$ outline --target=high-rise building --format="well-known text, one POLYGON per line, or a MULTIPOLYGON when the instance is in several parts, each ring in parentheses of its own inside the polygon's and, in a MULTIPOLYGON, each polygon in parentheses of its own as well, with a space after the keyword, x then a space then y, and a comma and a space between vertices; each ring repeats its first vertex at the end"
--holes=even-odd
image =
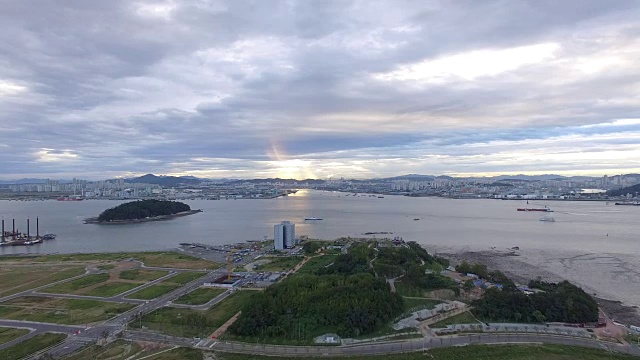
POLYGON ((283 221, 282 223, 274 226, 274 246, 275 250, 282 250, 286 248, 291 248, 295 246, 295 224, 288 221, 283 221))

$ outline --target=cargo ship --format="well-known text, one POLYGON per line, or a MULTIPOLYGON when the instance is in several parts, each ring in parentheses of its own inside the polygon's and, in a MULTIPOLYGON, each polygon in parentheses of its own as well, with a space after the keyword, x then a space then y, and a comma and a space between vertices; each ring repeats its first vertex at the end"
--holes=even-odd
POLYGON ((517 211, 528 211, 547 212, 552 212, 554 211, 545 206, 544 208, 517 208, 517 211))
POLYGON ((640 206, 640 202, 616 202, 615 205, 619 205, 632 206, 640 206))
POLYGON ((320 218, 314 217, 311 217, 303 219, 305 220, 314 221, 319 221, 324 219, 320 218))

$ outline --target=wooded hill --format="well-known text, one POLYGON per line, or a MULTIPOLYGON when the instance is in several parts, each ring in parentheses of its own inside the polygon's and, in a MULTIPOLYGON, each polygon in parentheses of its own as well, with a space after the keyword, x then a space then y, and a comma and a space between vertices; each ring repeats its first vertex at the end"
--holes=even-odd
POLYGON ((535 322, 540 323, 545 322, 588 323, 598 321, 598 306, 594 299, 580 288, 566 281, 555 284, 538 281, 530 283, 530 287, 537 288, 544 291, 527 295, 515 289, 505 288, 501 290, 494 288, 488 289, 483 298, 474 302, 474 314, 482 319, 503 322, 535 322))
MULTIPOLYGON (((261 293, 252 298, 251 303, 244 308, 240 317, 229 329, 232 335, 251 337, 274 337, 283 339, 304 341, 326 333, 336 333, 341 336, 357 336, 369 334, 386 325, 403 311, 404 306, 402 296, 392 292, 386 280, 386 276, 408 273, 408 269, 414 267, 414 274, 417 282, 423 281, 426 287, 428 282, 424 269, 436 260, 417 244, 407 246, 376 248, 374 242, 366 242, 350 246, 348 254, 339 254, 331 265, 320 268, 312 274, 297 274, 280 283, 271 286, 261 293), (422 267, 420 258, 430 260, 422 267), (383 266, 376 265, 382 259, 383 266)), ((306 244, 305 248, 318 248, 306 244)))
POLYGON ((97 221, 102 222, 134 220, 144 219, 150 217, 171 215, 191 210, 189 205, 177 201, 157 200, 140 200, 122 204, 104 211, 99 215, 97 221))
POLYGON ((636 185, 631 186, 616 190, 610 190, 605 193, 609 196, 624 196, 628 194, 632 194, 634 196, 638 193, 640 193, 640 184, 636 184, 636 185))

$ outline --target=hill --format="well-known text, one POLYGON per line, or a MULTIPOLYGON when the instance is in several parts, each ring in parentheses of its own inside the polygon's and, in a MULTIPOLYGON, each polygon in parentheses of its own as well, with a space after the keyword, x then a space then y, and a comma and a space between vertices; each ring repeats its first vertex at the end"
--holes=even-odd
POLYGON ((636 185, 631 186, 616 190, 611 190, 606 193, 609 196, 624 196, 627 194, 631 194, 635 197, 637 193, 640 193, 640 184, 636 184, 636 185))
POLYGON ((389 180, 387 181, 398 180, 419 181, 432 181, 436 178, 435 177, 431 175, 411 174, 405 174, 407 175, 395 176, 397 177, 392 177, 381 179, 382 180, 389 180))
POLYGON ((188 214, 193 213, 189 205, 177 201, 157 200, 140 200, 122 204, 104 211, 97 217, 96 222, 101 223, 121 223, 145 221, 158 220, 166 219, 173 215, 182 214, 188 214))
MULTIPOLYGON (((341 336, 360 336, 370 334, 382 329, 405 310, 403 292, 413 291, 413 293, 456 286, 454 282, 438 274, 426 273, 427 269, 442 269, 448 265, 448 261, 431 255, 416 243, 410 242, 403 246, 392 246, 389 240, 379 247, 377 241, 364 241, 351 244, 346 254, 319 256, 315 257, 295 274, 257 293, 244 307, 241 314, 225 336, 232 335, 233 339, 251 342, 255 341, 302 342, 311 342, 314 337, 327 333, 336 333, 341 336), (397 291, 393 291, 385 279, 403 275, 401 287, 396 281, 397 291), (309 266, 313 262, 322 261, 326 257, 331 263, 320 266, 309 266)), ((325 245, 320 242, 306 242, 304 248, 307 253, 314 253, 325 245)))

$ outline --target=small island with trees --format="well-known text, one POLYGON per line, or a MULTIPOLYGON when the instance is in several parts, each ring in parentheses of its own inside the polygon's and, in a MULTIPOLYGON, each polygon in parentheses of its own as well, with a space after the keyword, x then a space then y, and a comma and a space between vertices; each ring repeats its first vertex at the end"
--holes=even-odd
POLYGON ((166 220, 182 216, 194 214, 203 210, 192 210, 189 205, 181 202, 174 201, 149 199, 150 200, 139 200, 121 204, 115 207, 105 210, 97 217, 85 219, 85 223, 90 224, 124 224, 144 222, 166 220))

